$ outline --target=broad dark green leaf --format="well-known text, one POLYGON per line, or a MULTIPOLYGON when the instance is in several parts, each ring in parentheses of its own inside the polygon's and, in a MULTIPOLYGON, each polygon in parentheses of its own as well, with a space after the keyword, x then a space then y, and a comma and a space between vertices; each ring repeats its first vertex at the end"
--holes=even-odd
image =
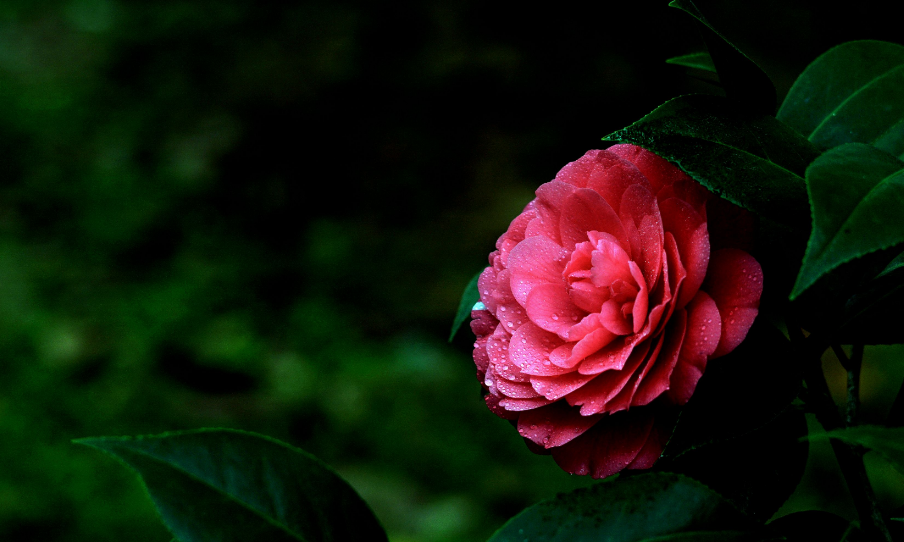
POLYGON ((863 143, 850 143, 832 149, 815 160, 807 170, 806 177, 812 216, 811 235, 800 271, 791 295, 792 299, 808 288, 821 276, 842 264, 867 254, 890 247, 904 241, 904 223, 899 216, 904 205, 904 163, 882 151, 863 143))
POLYGON ((604 140, 639 145, 675 163, 700 183, 733 203, 796 229, 807 229, 809 213, 803 176, 808 165, 818 154, 815 148, 792 129, 768 115, 750 116, 740 113, 723 98, 701 95, 688 95, 672 99, 630 126, 606 136, 604 140))
POLYGON ((107 437, 80 439, 74 442, 94 447, 111 454, 136 471, 141 477, 164 522, 180 542, 194 542, 363 541, 387 541, 385 533, 369 508, 351 487, 326 465, 313 456, 274 439, 250 433, 224 429, 205 429, 141 437, 107 437))
POLYGON ((670 58, 665 61, 668 63, 703 70, 716 73, 716 68, 708 52, 701 52, 670 58))
POLYGON ((710 24, 692 0, 674 0, 668 5, 684 11, 696 19, 702 26, 702 34, 714 66, 727 97, 741 106, 745 110, 762 115, 774 115, 777 101, 775 88, 770 79, 760 67, 730 42, 710 24))
POLYGON ((893 125, 880 136, 872 142, 872 145, 888 153, 898 157, 898 159, 904 159, 904 118, 893 125))
POLYGON ((849 521, 835 514, 826 511, 816 510, 807 510, 789 514, 771 521, 768 525, 770 531, 783 536, 790 542, 808 542, 812 541, 827 542, 841 542, 845 540, 852 542, 861 540, 861 534, 858 528, 849 521))
POLYGON ((904 427, 889 427, 865 425, 861 425, 825 432, 810 434, 808 438, 812 440, 821 440, 833 438, 852 444, 860 445, 876 452, 891 463, 899 472, 904 473, 904 427))
POLYGON ((827 149, 846 143, 855 142, 876 144, 893 155, 904 153, 900 122, 904 117, 904 47, 898 44, 876 41, 854 41, 839 45, 825 53, 808 66, 792 86, 777 115, 779 119, 789 124, 821 149, 827 149))
POLYGON ((471 310, 479 300, 478 280, 481 273, 479 272, 468 283, 462 295, 456 315, 454 319, 448 340, 451 342, 464 322, 470 317, 471 310))
POLYGON ((718 494, 695 480, 671 473, 646 473, 640 475, 606 481, 590 487, 559 495, 528 508, 510 520, 490 538, 490 542, 577 542, 605 540, 609 542, 636 542, 654 539, 659 536, 689 532, 743 531, 751 528, 751 522, 741 513, 718 494))

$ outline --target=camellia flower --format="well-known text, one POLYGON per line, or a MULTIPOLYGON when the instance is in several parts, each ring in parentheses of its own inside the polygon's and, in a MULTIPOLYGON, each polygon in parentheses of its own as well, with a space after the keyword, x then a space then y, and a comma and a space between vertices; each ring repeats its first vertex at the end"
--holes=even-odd
POLYGON ((757 261, 744 250, 751 229, 750 214, 714 196, 671 163, 634 145, 617 145, 605 150, 593 150, 563 168, 553 181, 544 184, 499 240, 479 281, 480 302, 472 313, 471 327, 476 336, 474 358, 489 408, 499 416, 516 421, 518 430, 534 451, 551 453, 558 464, 568 472, 602 478, 625 469, 650 468, 659 457, 670 432, 668 407, 688 402, 709 360, 731 352, 745 337, 756 316, 762 291, 762 271, 757 261))

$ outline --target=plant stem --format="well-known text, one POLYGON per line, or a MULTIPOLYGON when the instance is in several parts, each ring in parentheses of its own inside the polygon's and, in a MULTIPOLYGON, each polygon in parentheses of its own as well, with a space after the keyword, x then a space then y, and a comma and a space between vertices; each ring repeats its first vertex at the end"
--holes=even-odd
MULTIPOLYGON (((883 518, 872 487, 868 478, 863 460, 864 448, 848 444, 836 439, 829 440, 861 521, 861 527, 868 540, 892 542, 892 538, 883 518)), ((809 404, 813 409, 817 419, 826 431, 842 428, 846 426, 831 395, 822 370, 820 358, 829 344, 814 335, 805 339, 799 327, 789 325, 788 329, 793 343, 803 359, 804 377, 807 387, 809 404)), ((859 397, 859 368, 862 358, 862 345, 859 350, 855 347, 854 354, 850 360, 839 347, 836 352, 848 370, 848 405, 845 418, 856 417, 857 405, 851 406, 851 397, 859 397), (856 363, 856 372, 851 370, 856 363)))
POLYGON ((832 344, 832 348, 840 362, 847 372, 847 397, 845 413, 845 426, 849 427, 857 424, 860 403, 859 390, 860 377, 864 347, 864 344, 855 344, 853 347, 852 355, 849 359, 839 344, 832 344))

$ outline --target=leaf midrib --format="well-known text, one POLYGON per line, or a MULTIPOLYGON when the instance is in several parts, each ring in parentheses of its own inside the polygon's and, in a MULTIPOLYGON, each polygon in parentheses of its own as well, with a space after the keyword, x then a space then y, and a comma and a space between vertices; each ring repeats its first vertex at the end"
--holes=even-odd
POLYGON ((894 67, 878 75, 865 84, 860 87, 849 95, 826 115, 823 118, 817 126, 811 132, 807 138, 811 143, 815 135, 834 115, 844 108, 844 106, 868 88, 872 86, 880 80, 890 75, 894 72, 904 68, 904 61, 894 67))
POLYGON ((127 447, 128 450, 157 462, 165 465, 200 483, 255 514, 272 525, 282 530, 292 537, 302 542, 309 542, 308 539, 290 530, 288 526, 281 523, 264 512, 258 510, 247 503, 219 488, 189 471, 176 464, 137 448, 127 447))
MULTIPOLYGON (((884 185, 896 176, 904 176, 904 167, 897 170, 893 173, 884 177, 870 189, 864 197, 857 204, 852 210, 842 224, 833 232, 829 242, 820 250, 813 260, 815 262, 821 261, 824 257, 826 253, 835 243, 838 238, 838 233, 844 230, 845 226, 849 226, 852 218, 871 196, 884 185)), ((839 265, 851 260, 851 257, 832 267, 833 269, 839 265)), ((874 249, 870 252, 881 249, 882 247, 878 249, 874 249)))

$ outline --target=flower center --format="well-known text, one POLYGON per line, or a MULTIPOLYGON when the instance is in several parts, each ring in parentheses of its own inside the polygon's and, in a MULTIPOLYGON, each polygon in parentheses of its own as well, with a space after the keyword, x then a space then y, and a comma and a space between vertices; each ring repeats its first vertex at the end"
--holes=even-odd
POLYGON ((588 234, 588 241, 577 244, 563 271, 563 276, 571 299, 579 308, 590 313, 599 313, 607 323, 606 327, 621 334, 629 334, 633 328, 633 312, 636 299, 641 288, 631 271, 629 256, 612 235, 591 230, 588 234))

